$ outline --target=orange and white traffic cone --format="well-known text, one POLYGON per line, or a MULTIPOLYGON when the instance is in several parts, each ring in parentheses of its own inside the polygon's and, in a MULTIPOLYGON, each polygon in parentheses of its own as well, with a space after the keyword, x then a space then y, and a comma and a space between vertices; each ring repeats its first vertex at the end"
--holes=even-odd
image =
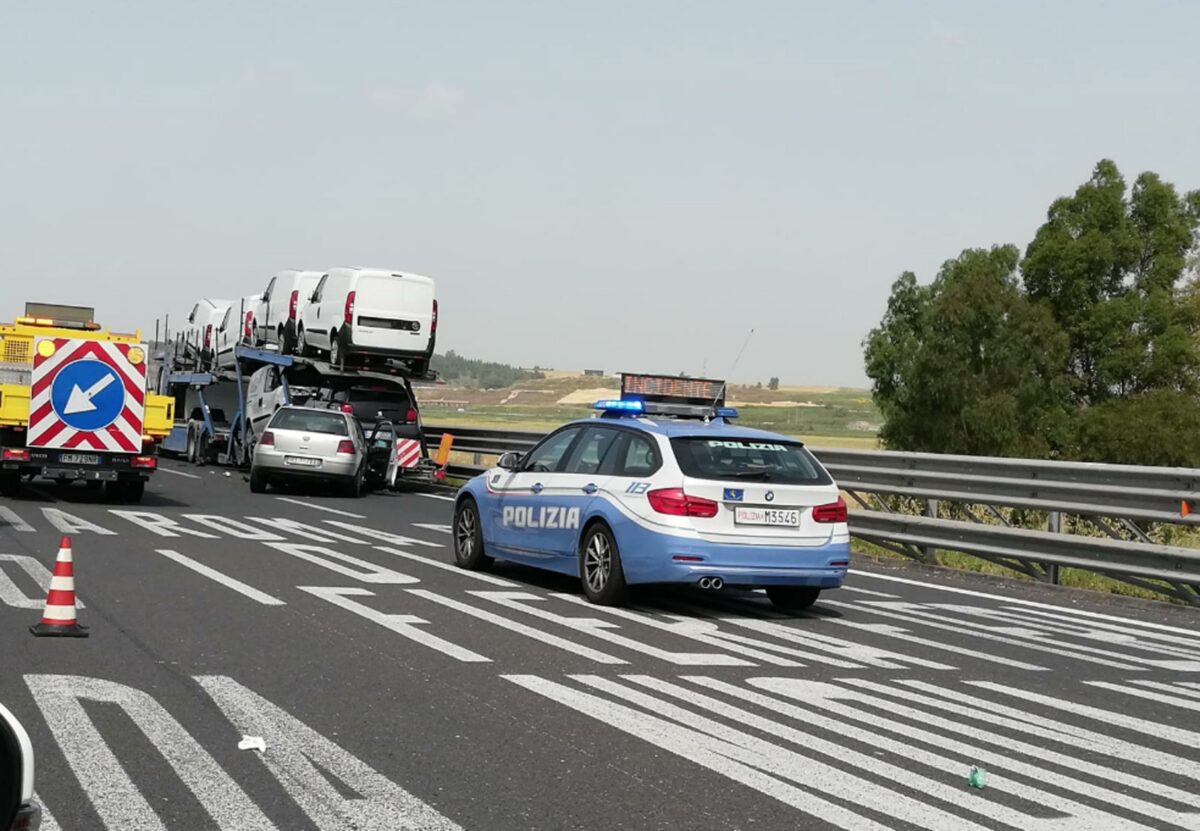
POLYGON ((88 633, 77 621, 74 587, 73 562, 70 537, 63 536, 61 541, 41 622, 30 627, 32 634, 43 637, 87 637, 88 633))

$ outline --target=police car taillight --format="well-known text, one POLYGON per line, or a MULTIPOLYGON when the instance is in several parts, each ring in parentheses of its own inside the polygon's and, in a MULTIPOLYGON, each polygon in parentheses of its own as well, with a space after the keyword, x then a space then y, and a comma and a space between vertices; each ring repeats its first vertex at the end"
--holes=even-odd
POLYGON ((844 500, 840 496, 836 502, 815 506, 812 510, 812 518, 814 522, 821 523, 843 523, 848 521, 848 509, 844 500))
POLYGON ((648 502, 654 511, 663 514, 677 516, 687 516, 705 518, 711 518, 716 516, 719 506, 717 502, 710 500, 685 494, 682 488, 668 488, 649 491, 647 495, 648 502))
POLYGON ((295 320, 297 316, 298 298, 298 290, 293 290, 290 295, 288 316, 290 320, 295 320))

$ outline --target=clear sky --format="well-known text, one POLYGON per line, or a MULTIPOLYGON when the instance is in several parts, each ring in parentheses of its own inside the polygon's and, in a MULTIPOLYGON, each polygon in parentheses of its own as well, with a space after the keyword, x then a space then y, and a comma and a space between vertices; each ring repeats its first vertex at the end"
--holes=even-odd
POLYGON ((1129 179, 1150 168, 1184 189, 1200 187, 1200 3, 1190 2, 674 2, 520 2, 299 2, 128 0, 89 3, 4 0, 0 9, 0 319, 10 319, 30 299, 94 305, 105 324, 153 330, 154 318, 168 312, 176 322, 201 296, 234 297, 261 290, 274 270, 358 264, 402 268, 436 277, 441 305, 439 348, 524 365, 700 373, 752 382, 778 375, 787 383, 864 385, 861 340, 881 315, 891 281, 906 268, 928 280, 942 261, 967 247, 1029 240, 1051 200, 1086 179, 1098 158, 1113 157, 1129 179), (732 365, 751 327, 755 332, 735 370, 732 365))

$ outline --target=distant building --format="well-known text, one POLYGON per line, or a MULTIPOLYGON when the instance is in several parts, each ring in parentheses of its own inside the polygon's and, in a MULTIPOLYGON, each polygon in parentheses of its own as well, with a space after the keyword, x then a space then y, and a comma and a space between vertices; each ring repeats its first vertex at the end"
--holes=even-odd
POLYGON ((603 370, 599 369, 583 369, 583 376, 596 377, 603 377, 605 374, 603 370))

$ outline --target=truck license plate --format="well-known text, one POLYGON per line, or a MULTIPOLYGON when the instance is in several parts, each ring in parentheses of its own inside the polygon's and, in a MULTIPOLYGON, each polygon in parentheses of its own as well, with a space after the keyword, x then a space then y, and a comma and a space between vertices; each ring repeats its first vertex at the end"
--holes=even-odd
POLYGON ((795 509, 773 509, 750 507, 735 507, 735 523, 747 525, 760 525, 794 527, 798 527, 800 520, 800 511, 795 509))
POLYGON ((92 465, 98 465, 100 462, 100 456, 92 454, 64 453, 59 456, 60 463, 65 464, 92 465))
POLYGON ((285 464, 294 466, 317 467, 321 465, 322 460, 318 458, 290 456, 285 456, 285 464))

